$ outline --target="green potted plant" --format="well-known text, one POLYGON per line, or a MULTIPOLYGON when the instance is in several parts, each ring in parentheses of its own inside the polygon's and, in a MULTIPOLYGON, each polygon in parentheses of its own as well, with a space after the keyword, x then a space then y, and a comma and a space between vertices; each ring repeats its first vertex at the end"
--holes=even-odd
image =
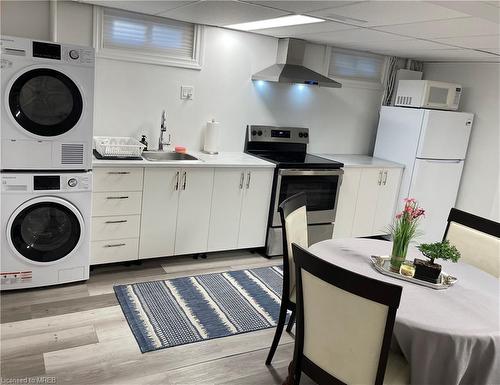
POLYGON ((416 248, 429 260, 424 260, 416 258, 414 259, 415 271, 415 278, 434 283, 438 282, 442 267, 441 265, 435 263, 435 259, 450 260, 456 263, 460 257, 460 253, 455 246, 451 245, 447 239, 446 241, 427 244, 421 244, 416 248))
POLYGON ((395 221, 390 228, 393 244, 391 255, 390 266, 391 271, 399 272, 401 264, 405 261, 409 244, 414 237, 418 235, 417 229, 419 220, 424 214, 426 212, 418 206, 418 202, 413 198, 407 198, 404 200, 405 205, 402 211, 396 215, 395 221))

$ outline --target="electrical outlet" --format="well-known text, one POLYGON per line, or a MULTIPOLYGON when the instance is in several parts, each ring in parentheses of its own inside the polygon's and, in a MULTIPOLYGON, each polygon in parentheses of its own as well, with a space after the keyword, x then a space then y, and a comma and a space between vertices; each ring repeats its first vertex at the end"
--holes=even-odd
POLYGON ((186 100, 193 100, 194 98, 194 87, 192 86, 181 86, 181 99, 186 100))

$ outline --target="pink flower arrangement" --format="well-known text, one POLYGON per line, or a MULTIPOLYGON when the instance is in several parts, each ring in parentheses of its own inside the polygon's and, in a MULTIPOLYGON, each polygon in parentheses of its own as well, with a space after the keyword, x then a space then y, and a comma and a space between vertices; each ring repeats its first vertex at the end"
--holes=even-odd
POLYGON ((418 202, 413 198, 407 198, 403 200, 405 204, 402 211, 396 215, 395 221, 390 228, 393 242, 393 246, 391 260, 391 268, 395 271, 399 271, 399 267, 402 261, 404 261, 406 256, 409 244, 413 238, 417 235, 417 226, 421 217, 425 216, 425 210, 418 206, 418 202))

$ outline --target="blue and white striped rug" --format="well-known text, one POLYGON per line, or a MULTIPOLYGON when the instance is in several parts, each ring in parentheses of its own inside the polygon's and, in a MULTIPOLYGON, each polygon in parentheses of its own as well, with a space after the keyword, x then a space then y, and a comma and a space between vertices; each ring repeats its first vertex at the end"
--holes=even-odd
POLYGON ((130 327, 143 353, 159 349, 268 328, 276 326, 281 301, 282 279, 282 266, 269 267, 185 277, 175 279, 114 286, 115 293, 130 327))

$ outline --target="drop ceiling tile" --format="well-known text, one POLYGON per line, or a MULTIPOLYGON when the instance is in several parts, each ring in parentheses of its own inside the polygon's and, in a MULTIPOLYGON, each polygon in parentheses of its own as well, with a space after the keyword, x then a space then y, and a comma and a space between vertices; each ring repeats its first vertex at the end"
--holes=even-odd
POLYGON ((95 1, 92 0, 88 1, 83 1, 85 2, 98 5, 116 8, 146 14, 154 15, 170 10, 181 7, 194 3, 198 1, 151 1, 147 0, 141 1, 121 1, 97 0, 95 1))
POLYGON ((413 50, 381 51, 380 53, 391 56, 398 56, 423 60, 439 60, 462 61, 472 60, 475 61, 500 61, 500 56, 466 49, 448 49, 444 50, 413 50))
POLYGON ((344 46, 353 43, 378 42, 387 42, 393 40, 408 40, 407 38, 387 33, 361 28, 346 30, 321 33, 299 35, 298 37, 315 42, 336 45, 340 45, 344 46))
POLYGON ((421 1, 371 1, 367 2, 357 3, 331 9, 323 10, 310 13, 312 16, 325 17, 366 27, 375 26, 399 24, 462 17, 470 16, 464 13, 437 5, 421 1))
POLYGON ((364 50, 371 50, 369 51, 378 50, 420 50, 443 49, 447 49, 454 48, 447 45, 436 43, 431 41, 414 39, 406 40, 389 40, 375 41, 351 42, 349 43, 353 49, 364 50))
POLYGON ((180 8, 160 14, 160 16, 196 23, 220 26, 266 19, 275 18, 288 15, 288 12, 280 11, 245 3, 234 1, 202 1, 180 8))
POLYGON ((500 1, 487 1, 487 3, 495 6, 500 8, 500 1))
POLYGON ((354 1, 337 1, 332 1, 244 1, 251 3, 259 5, 266 6, 294 13, 306 13, 318 10, 337 7, 352 3, 354 1))
POLYGON ((464 13, 467 15, 477 17, 494 22, 498 24, 500 21, 500 11, 494 7, 496 6, 483 1, 452 1, 448 0, 446 1, 432 1, 432 3, 451 9, 464 13))
POLYGON ((500 33, 500 26, 495 23, 474 17, 467 17, 465 18, 460 18, 444 20, 438 20, 426 22, 413 23, 379 27, 374 28, 378 30, 412 37, 433 39, 442 38, 463 36, 486 35, 492 35, 500 33))
POLYGON ((328 32, 352 29, 353 27, 345 24, 327 21, 323 22, 309 24, 293 26, 274 28, 265 29, 253 31, 253 32, 277 37, 295 37, 306 34, 328 32))
POLYGON ((484 48, 496 48, 500 47, 500 35, 481 35, 479 36, 467 36, 450 38, 438 39, 434 39, 434 41, 466 48, 475 48, 479 49, 484 48))

